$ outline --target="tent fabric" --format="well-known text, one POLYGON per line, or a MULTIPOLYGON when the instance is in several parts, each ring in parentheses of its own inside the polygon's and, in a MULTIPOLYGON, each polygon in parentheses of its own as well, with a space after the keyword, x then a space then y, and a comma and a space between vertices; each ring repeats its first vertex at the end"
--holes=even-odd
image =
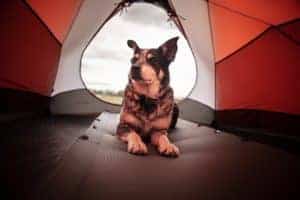
POLYGON ((84 89, 76 89, 78 90, 74 90, 58 94, 51 98, 50 110, 57 115, 97 115, 99 114, 99 110, 109 110, 112 112, 120 112, 120 106, 115 105, 111 104, 99 103, 99 99, 91 94, 88 90, 84 89))
POLYGON ((0 123, 8 123, 12 121, 18 120, 44 115, 44 113, 49 111, 50 97, 42 95, 32 92, 7 88, 0 88, 0 123))
POLYGON ((233 12, 239 13, 242 15, 247 16, 252 18, 263 22, 270 25, 278 25, 295 19, 300 18, 300 2, 297 0, 275 0, 277 1, 271 0, 242 0, 244 1, 236 0, 209 0, 210 4, 217 5, 230 10, 233 12))
MULTIPOLYGON (((235 112, 231 116, 249 116, 249 121, 244 123, 249 127, 264 126, 263 120, 255 119, 256 114, 267 112, 258 116, 269 116, 267 121, 283 119, 281 116, 289 116, 294 119, 300 114, 299 99, 300 84, 297 78, 299 71, 299 50, 300 32, 299 27, 300 11, 300 4, 298 0, 259 1, 247 0, 243 1, 233 0, 190 0, 186 1, 170 0, 164 2, 163 7, 170 11, 169 16, 173 17, 189 43, 197 64, 197 81, 191 93, 182 103, 182 115, 185 119, 199 123, 212 124, 220 124, 227 122, 224 117, 218 118, 213 114, 235 112), (273 113, 276 118, 270 117, 269 113, 273 113)), ((0 87, 32 92, 44 96, 51 96, 50 111, 54 114, 93 114, 100 113, 106 110, 117 112, 121 108, 98 100, 88 92, 82 81, 80 73, 80 65, 83 52, 95 34, 100 31, 104 23, 125 6, 135 2, 134 0, 115 2, 107 0, 84 0, 52 1, 48 3, 35 0, 15 0, 2 2, 0 21, 3 59, 3 65, 0 69, 0 87)), ((233 126, 243 126, 244 122, 236 120, 233 126)), ((293 123, 292 128, 297 120, 291 120, 287 117, 284 121, 293 123)), ((148 1, 158 4, 163 1, 148 1)))
POLYGON ((2 56, 2 67, 0 67, 0 88, 11 88, 19 90, 25 90, 48 96, 50 95, 56 74, 60 51, 61 46, 51 34, 47 28, 32 12, 24 2, 17 0, 7 1, 1 2, 0 23, 1 32, 0 35, 2 47, 0 51, 2 56))
POLYGON ((215 123, 220 129, 225 128, 256 131, 260 133, 264 132, 275 133, 279 132, 288 136, 295 136, 299 126, 299 99, 300 83, 297 77, 299 73, 299 31, 300 1, 258 1, 216 0, 210 0, 209 4, 216 65, 216 108, 215 123), (271 6, 273 11, 268 12, 271 6))
MULTIPOLYGON (((264 110, 252 109, 227 109, 225 110, 217 110, 215 116, 215 126, 216 128, 233 132, 238 133, 247 137, 251 136, 260 137, 264 136, 279 140, 279 141, 285 139, 299 141, 299 133, 300 125, 299 123, 300 119, 300 115, 289 114, 281 112, 276 112, 264 110)), ((295 145, 299 145, 298 143, 295 145)), ((280 142, 284 143, 283 141, 280 142)))
POLYGON ((55 82, 54 89, 52 96, 63 92, 68 91, 79 89, 85 89, 84 85, 81 79, 80 71, 81 57, 85 48, 92 37, 102 25, 114 10, 115 6, 114 2, 107 0, 102 0, 100 4, 99 1, 93 0, 89 0, 83 2, 81 6, 80 11, 77 16, 67 37, 63 45, 58 71, 55 82))
POLYGON ((289 136, 298 136, 300 106, 299 108, 300 94, 300 83, 298 75, 300 74, 300 64, 299 60, 300 50, 300 46, 276 28, 270 28, 249 44, 237 52, 216 64, 216 79, 217 101, 217 108, 216 121, 219 127, 240 127, 261 132, 267 131, 271 133, 280 133, 289 136))
POLYGON ((256 109, 295 114, 300 114, 300 109, 299 105, 300 95, 300 81, 298 76, 300 73, 300 62, 299 58, 300 52, 300 46, 290 41, 275 29, 270 29, 256 40, 235 54, 217 64, 217 89, 218 99, 217 103, 218 109, 256 109))
POLYGON ((63 42, 71 26, 73 20, 76 15, 82 1, 83 0, 66 0, 62 1, 58 0, 51 0, 51 3, 45 3, 44 1, 36 0, 26 0, 27 2, 41 18, 47 25, 49 28, 60 42, 63 42))
POLYGON ((283 30, 283 33, 287 34, 288 38, 289 36, 291 40, 292 40, 298 44, 300 44, 300 19, 297 19, 282 25, 279 27, 282 32, 283 30))
POLYGON ((212 26, 214 40, 215 54, 215 60, 218 62, 227 56, 236 51, 241 47, 245 45, 250 41, 254 39, 269 27, 279 25, 300 18, 300 3, 296 0, 291 0, 287 1, 281 0, 274 2, 270 0, 264 1, 251 1, 247 0, 243 1, 233 0, 209 0, 210 17, 212 26), (272 12, 267 11, 271 9, 268 5, 272 5, 272 12))
POLYGON ((209 5, 210 17, 212 26, 212 30, 214 39, 215 61, 217 62, 229 55, 248 43, 248 42, 252 40, 268 28, 268 25, 256 20, 252 19, 231 11, 219 6, 210 3, 209 5))
POLYGON ((215 108, 215 94, 214 90, 215 86, 215 71, 213 49, 212 42, 212 38, 210 28, 208 5, 206 1, 191 0, 187 1, 173 0, 172 2, 175 8, 175 12, 187 18, 187 20, 180 20, 186 35, 189 42, 196 61, 197 69, 197 81, 188 98, 192 99, 208 106, 213 109, 215 108))

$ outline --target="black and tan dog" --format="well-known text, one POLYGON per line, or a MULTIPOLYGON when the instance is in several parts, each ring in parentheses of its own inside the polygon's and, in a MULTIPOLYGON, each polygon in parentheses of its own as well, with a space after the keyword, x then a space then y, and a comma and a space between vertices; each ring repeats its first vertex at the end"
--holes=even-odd
POLYGON ((120 118, 120 122, 117 129, 117 134, 121 140, 128 143, 128 152, 135 154, 139 154, 143 155, 148 153, 147 147, 143 141, 143 139, 150 139, 152 144, 157 147, 160 154, 167 156, 179 156, 179 149, 168 140, 168 131, 175 127, 179 113, 178 108, 174 101, 173 90, 169 84, 169 65, 175 58, 177 50, 177 44, 178 36, 169 40, 156 49, 141 49, 134 40, 128 40, 127 45, 135 51, 133 57, 131 60, 132 65, 129 75, 129 82, 125 90, 125 91, 120 118))

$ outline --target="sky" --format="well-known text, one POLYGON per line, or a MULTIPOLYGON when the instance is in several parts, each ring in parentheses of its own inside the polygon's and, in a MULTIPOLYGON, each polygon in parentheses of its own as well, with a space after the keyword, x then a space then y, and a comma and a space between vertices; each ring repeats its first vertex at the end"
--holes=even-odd
POLYGON ((170 83, 174 90, 175 97, 180 99, 187 96, 193 87, 196 80, 196 70, 195 61, 187 42, 174 23, 168 20, 167 13, 161 8, 150 4, 142 3, 135 3, 116 15, 106 23, 90 43, 83 55, 81 72, 83 80, 89 90, 111 90, 116 92, 124 89, 128 81, 128 75, 130 67, 130 59, 134 53, 127 45, 127 39, 135 40, 141 48, 156 48, 172 37, 179 36, 177 54, 174 62, 169 67, 171 80, 170 83))

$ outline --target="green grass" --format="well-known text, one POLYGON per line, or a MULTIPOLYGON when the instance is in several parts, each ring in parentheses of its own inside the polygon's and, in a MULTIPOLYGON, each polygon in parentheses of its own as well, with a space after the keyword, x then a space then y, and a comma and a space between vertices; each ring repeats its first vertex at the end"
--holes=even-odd
POLYGON ((96 94, 95 92, 95 94, 98 98, 102 100, 113 104, 118 104, 119 106, 122 102, 123 97, 121 96, 112 95, 100 94, 96 94))

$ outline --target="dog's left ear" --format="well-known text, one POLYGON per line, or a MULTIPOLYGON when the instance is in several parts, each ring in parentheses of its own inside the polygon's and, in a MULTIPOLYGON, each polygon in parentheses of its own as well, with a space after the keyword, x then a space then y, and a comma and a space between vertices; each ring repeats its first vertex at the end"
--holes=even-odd
POLYGON ((167 60, 168 62, 172 62, 175 58, 175 57, 177 50, 177 41, 179 38, 180 37, 175 37, 171 39, 170 39, 160 46, 159 48, 161 51, 163 55, 167 60))
POLYGON ((137 44, 134 40, 128 40, 127 43, 128 47, 132 48, 134 51, 138 51, 139 50, 139 46, 137 44))

